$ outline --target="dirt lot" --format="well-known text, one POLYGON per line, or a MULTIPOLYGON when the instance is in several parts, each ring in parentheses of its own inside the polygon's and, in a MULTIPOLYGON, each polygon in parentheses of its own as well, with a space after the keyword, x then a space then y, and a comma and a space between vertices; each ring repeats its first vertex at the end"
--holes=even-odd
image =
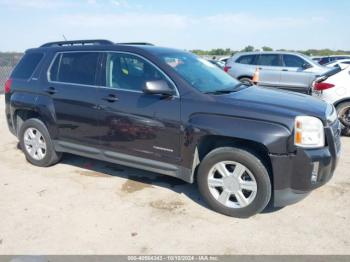
POLYGON ((350 254, 350 138, 343 138, 343 155, 335 175, 330 183, 314 192, 302 202, 271 213, 265 213, 244 220, 227 217, 216 213, 208 209, 201 200, 195 186, 184 183, 178 180, 155 174, 76 156, 66 155, 61 163, 49 168, 37 168, 27 163, 21 151, 17 149, 17 140, 9 132, 6 125, 3 106, 4 102, 1 95, 0 100, 0 239, 0 254, 189 254, 350 254))

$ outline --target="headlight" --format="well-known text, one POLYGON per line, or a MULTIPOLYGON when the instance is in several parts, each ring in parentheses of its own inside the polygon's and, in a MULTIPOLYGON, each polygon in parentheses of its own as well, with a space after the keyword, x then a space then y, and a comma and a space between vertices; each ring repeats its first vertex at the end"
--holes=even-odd
POLYGON ((324 126, 321 120, 317 118, 309 116, 297 116, 295 120, 295 130, 294 141, 295 145, 300 147, 307 148, 316 148, 323 147, 325 144, 324 126))

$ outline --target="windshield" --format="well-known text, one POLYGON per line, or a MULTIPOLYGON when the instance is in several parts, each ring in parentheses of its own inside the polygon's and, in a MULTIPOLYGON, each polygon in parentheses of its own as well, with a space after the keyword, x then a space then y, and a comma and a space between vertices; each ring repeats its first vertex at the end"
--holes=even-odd
POLYGON ((191 85, 198 90, 204 93, 214 92, 220 90, 233 88, 237 86, 240 82, 229 75, 215 65, 204 59, 202 59, 193 54, 189 53, 181 52, 173 52, 175 53, 158 54, 163 60, 165 62, 177 71, 180 76, 184 79, 191 85))

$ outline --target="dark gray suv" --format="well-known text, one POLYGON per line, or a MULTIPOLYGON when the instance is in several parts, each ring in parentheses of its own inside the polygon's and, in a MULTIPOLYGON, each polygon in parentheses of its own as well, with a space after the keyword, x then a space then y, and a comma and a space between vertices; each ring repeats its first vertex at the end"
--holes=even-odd
POLYGON ((340 151, 340 127, 334 107, 310 96, 289 93, 282 95, 279 91, 242 84, 211 63, 192 54, 179 50, 148 45, 132 44, 117 44, 104 40, 91 40, 48 43, 38 48, 28 50, 5 85, 6 116, 10 131, 17 136, 24 154, 29 162, 37 166, 46 167, 57 163, 65 152, 151 171, 178 178, 190 183, 197 183, 203 198, 211 208, 224 214, 237 217, 248 217, 261 211, 269 204, 276 206, 285 206, 296 202, 330 180, 336 167, 340 151))

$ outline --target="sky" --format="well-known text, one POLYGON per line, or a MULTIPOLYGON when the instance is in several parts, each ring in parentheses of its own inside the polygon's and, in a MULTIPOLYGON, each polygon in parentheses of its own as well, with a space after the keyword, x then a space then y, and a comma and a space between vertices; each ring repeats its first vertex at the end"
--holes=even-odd
POLYGON ((0 51, 23 51, 29 48, 36 47, 46 42, 63 40, 63 34, 68 40, 83 39, 106 39, 116 42, 126 42, 135 41, 150 42, 157 45, 190 50, 195 49, 230 48, 238 51, 248 45, 252 45, 258 48, 269 46, 275 49, 281 48, 298 50, 314 48, 319 49, 324 48, 350 50, 350 35, 349 31, 350 11, 350 0, 344 0, 279 0, 252 0, 246 1, 224 0, 71 0, 0 0, 0 29, 2 33, 0 40, 0 51))

